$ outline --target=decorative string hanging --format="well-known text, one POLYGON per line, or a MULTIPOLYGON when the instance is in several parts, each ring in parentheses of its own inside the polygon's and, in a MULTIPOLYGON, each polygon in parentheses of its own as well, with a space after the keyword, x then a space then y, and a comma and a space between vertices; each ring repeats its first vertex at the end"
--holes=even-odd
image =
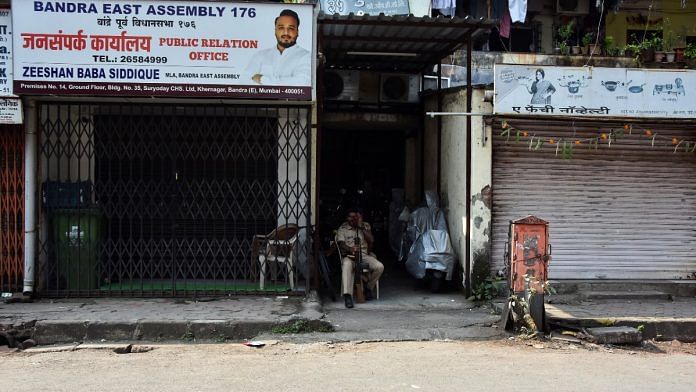
POLYGON ((606 132, 599 132, 594 136, 582 138, 570 137, 544 137, 532 134, 528 131, 511 126, 508 122, 503 121, 501 129, 501 135, 509 142, 512 136, 515 142, 521 142, 523 138, 529 138, 528 147, 529 151, 535 151, 540 150, 546 143, 555 147, 555 156, 561 155, 565 159, 571 158, 575 148, 585 145, 589 148, 599 149, 600 144, 606 144, 610 149, 616 141, 634 133, 639 134, 649 140, 651 149, 657 145, 669 146, 674 154, 678 152, 691 153, 696 153, 696 141, 664 136, 660 135, 652 129, 628 123, 619 128, 613 128, 606 132))

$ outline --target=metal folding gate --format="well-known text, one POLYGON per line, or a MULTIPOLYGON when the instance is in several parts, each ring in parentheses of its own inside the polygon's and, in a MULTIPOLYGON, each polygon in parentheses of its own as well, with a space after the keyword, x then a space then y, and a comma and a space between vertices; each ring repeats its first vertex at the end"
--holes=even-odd
POLYGON ((23 213, 24 207, 24 134, 22 126, 14 125, 1 125, 0 130, 0 292, 18 292, 22 290, 23 272, 23 250, 24 234, 23 225, 24 217, 23 213))
POLYGON ((42 189, 42 204, 40 244, 40 269, 41 291, 49 296, 139 296, 218 295, 267 291, 300 292, 307 288, 310 251, 308 225, 310 213, 310 112, 308 107, 286 106, 200 106, 43 103, 39 111, 42 189), (260 257, 267 249, 276 227, 297 227, 293 238, 282 238, 286 251, 284 262, 272 263, 264 275, 265 284, 260 284, 260 257))
POLYGON ((551 279, 632 279, 636 280, 693 279, 696 269, 696 231, 693 226, 696 216, 696 157, 693 150, 694 125, 685 123, 633 121, 629 124, 598 120, 570 121, 566 119, 506 119, 513 132, 493 131, 493 199, 492 244, 493 270, 502 269, 510 221, 528 215, 534 215, 550 222, 550 242, 553 247, 553 260, 549 266, 551 279))

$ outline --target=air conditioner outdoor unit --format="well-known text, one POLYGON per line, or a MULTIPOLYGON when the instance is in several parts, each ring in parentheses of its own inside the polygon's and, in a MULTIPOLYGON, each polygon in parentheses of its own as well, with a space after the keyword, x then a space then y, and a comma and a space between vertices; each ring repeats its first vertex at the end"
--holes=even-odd
POLYGON ((360 71, 330 70, 326 70, 324 79, 325 91, 325 97, 327 100, 338 101, 359 101, 359 91, 360 71))
POLYGON ((556 0, 556 10, 558 14, 574 15, 589 14, 589 0, 556 0))
POLYGON ((419 101, 420 81, 420 75, 400 74, 395 74, 386 73, 381 74, 380 83, 380 102, 387 102, 416 103, 419 101))

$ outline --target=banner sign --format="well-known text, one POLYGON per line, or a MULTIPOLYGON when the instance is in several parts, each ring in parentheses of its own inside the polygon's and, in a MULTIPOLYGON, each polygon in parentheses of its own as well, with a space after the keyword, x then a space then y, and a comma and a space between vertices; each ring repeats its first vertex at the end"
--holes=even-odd
POLYGON ((13 70, 12 61, 12 28, 11 11, 8 9, 0 9, 0 96, 13 96, 12 83, 13 70))
POLYGON ((14 22, 14 93, 78 95, 212 97, 290 99, 311 100, 313 45, 313 5, 297 4, 247 3, 192 1, 56 1, 12 0, 12 15, 14 22))
POLYGON ((495 85, 494 114, 553 116, 624 117, 648 117, 691 118, 696 117, 696 100, 686 96, 687 88, 696 86, 696 71, 686 70, 659 70, 616 68, 534 66, 495 64, 495 85))
POLYGON ((0 124, 23 124, 23 114, 21 102, 20 98, 0 98, 0 124))
POLYGON ((382 13, 389 16, 394 15, 406 15, 410 14, 409 4, 408 0, 321 0, 321 9, 327 14, 334 14, 347 15, 351 13, 361 16, 366 14, 373 15, 378 15, 382 13))

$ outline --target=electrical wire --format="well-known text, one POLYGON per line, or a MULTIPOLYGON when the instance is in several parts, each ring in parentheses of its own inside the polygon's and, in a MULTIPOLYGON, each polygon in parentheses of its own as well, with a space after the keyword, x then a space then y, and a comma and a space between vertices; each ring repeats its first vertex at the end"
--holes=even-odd
POLYGON ((654 0, 651 0, 651 3, 648 9, 648 15, 646 19, 646 25, 645 23, 644 33, 641 41, 641 45, 645 40, 648 28, 650 21, 651 14, 653 9, 653 4, 654 0))
POLYGON ((587 60, 587 61, 584 66, 587 67, 591 61, 594 54, 595 48, 597 47, 600 35, 600 30, 603 18, 604 10, 605 6, 604 5, 604 0, 601 0, 601 9, 600 16, 597 28, 596 37, 594 45, 587 60))

